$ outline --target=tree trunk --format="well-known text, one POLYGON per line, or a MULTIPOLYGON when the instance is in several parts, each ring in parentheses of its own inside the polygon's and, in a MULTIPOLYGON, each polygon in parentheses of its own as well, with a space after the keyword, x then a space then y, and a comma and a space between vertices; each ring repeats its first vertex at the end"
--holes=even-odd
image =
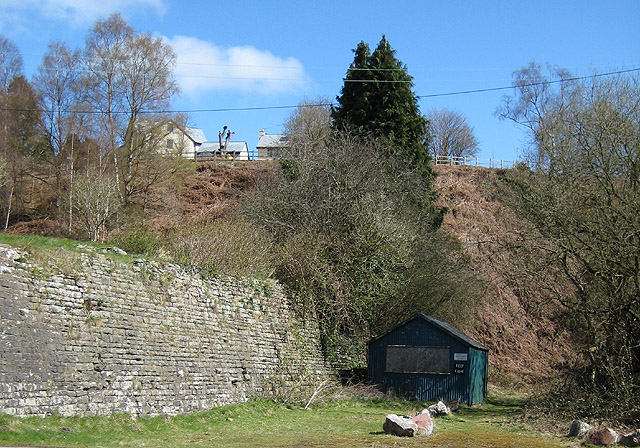
POLYGON ((10 217, 12 200, 13 196, 14 189, 14 185, 12 185, 9 198, 7 212, 4 229, 5 231, 8 229, 8 225, 10 217))
POLYGON ((69 220, 68 227, 68 235, 71 235, 72 230, 73 206, 73 181, 74 159, 74 137, 72 133, 71 138, 70 165, 69 168, 69 203, 68 216, 69 220))

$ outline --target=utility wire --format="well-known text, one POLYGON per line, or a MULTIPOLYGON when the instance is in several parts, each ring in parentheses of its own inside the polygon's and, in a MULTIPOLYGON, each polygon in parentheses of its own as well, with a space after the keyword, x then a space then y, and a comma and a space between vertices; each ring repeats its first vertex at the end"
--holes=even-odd
POLYGON ((622 70, 598 74, 552 80, 543 81, 531 83, 499 87, 450 92, 424 95, 416 95, 417 98, 429 98, 449 96, 497 91, 506 90, 514 88, 533 87, 537 86, 554 84, 566 82, 576 81, 594 78, 640 71, 640 68, 634 68, 632 69, 622 70))
MULTIPOLYGON (((223 79, 230 80, 294 81, 298 78, 251 77, 225 76, 221 76, 198 74, 188 74, 179 72, 174 75, 179 78, 223 79)), ((567 78, 561 80, 545 81, 526 85, 525 87, 546 84, 552 84, 556 83, 625 73, 637 71, 640 71, 640 67, 631 69, 622 70, 579 77, 567 78)), ((493 91, 505 90, 514 87, 512 86, 500 87, 443 93, 430 94, 426 95, 416 95, 420 98, 426 98, 457 95, 472 93, 479 93, 493 91)), ((233 67, 256 68, 291 69, 300 70, 300 67, 282 66, 240 65, 204 64, 196 63, 177 63, 177 65, 199 65, 207 67, 218 67, 222 68, 233 67)), ((365 79, 351 79, 343 78, 344 83, 362 83, 366 82, 387 83, 413 83, 413 80, 387 80, 365 79)), ((117 73, 93 68, 83 68, 77 67, 68 71, 79 73, 91 73, 112 74, 117 73)), ((388 72, 399 71, 404 71, 404 68, 373 69, 363 68, 347 68, 348 71, 388 72)), ((64 67, 62 68, 42 68, 47 72, 55 72, 67 70, 64 67)), ((0 65, 0 69, 9 68, 7 65, 0 65)), ((76 57, 77 60, 86 59, 86 57, 76 57)))
MULTIPOLYGON (((559 83, 583 80, 592 78, 609 76, 640 71, 640 67, 631 69, 623 70, 585 76, 543 81, 518 85, 449 92, 421 95, 415 95, 419 99, 482 93, 486 92, 506 90, 510 89, 555 84, 559 83)), ((202 113, 225 112, 255 111, 266 110, 293 109, 307 107, 320 107, 335 106, 335 103, 316 103, 314 104, 271 106, 232 108, 203 109, 181 110, 168 109, 164 110, 145 110, 139 111, 139 114, 158 114, 181 113, 202 113)), ((61 113, 68 113, 73 112, 91 114, 107 114, 103 111, 91 110, 78 111, 64 110, 61 113)), ((40 109, 0 108, 0 110, 8 111, 29 112, 36 111, 40 109)), ((111 115, 125 115, 131 113, 128 111, 112 111, 111 115)), ((364 80, 360 82, 381 82, 374 80, 364 80)), ((52 112, 42 108, 42 112, 52 112)))

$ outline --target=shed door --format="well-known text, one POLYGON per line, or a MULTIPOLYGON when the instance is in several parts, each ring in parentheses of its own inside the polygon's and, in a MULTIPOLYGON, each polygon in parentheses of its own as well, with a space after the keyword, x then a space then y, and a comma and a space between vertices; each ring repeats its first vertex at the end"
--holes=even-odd
POLYGON ((470 350, 470 355, 469 378, 470 386, 471 404, 481 404, 486 396, 487 372, 487 352, 476 350, 470 350))

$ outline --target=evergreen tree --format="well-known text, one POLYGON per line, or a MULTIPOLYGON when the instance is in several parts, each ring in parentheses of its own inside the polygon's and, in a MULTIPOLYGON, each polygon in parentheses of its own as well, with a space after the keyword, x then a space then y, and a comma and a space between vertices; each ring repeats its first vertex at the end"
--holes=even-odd
POLYGON ((354 50, 354 61, 350 64, 342 91, 342 95, 338 99, 340 106, 334 108, 332 115, 334 120, 334 123, 338 129, 347 127, 356 134, 360 135, 364 135, 370 132, 368 121, 371 114, 371 109, 369 101, 372 90, 372 83, 367 81, 373 79, 373 75, 369 68, 371 56, 369 46, 362 40, 354 50))
POLYGON ((369 135, 387 137, 394 145, 389 151, 402 153, 411 163, 425 175, 430 177, 432 173, 429 161, 428 149, 424 141, 427 123, 425 118, 420 114, 417 99, 412 90, 413 83, 405 65, 395 57, 395 53, 384 35, 372 55, 366 42, 360 42, 355 50, 354 60, 350 66, 340 95, 337 99, 339 104, 333 111, 334 125, 338 128, 348 128, 360 136, 369 135))

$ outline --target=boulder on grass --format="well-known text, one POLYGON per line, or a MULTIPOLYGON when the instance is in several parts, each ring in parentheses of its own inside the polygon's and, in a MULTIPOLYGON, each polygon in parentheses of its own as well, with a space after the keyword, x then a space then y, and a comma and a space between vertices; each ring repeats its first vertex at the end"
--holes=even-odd
POLYGON ((586 443, 596 445, 612 445, 617 443, 618 438, 618 434, 613 430, 609 428, 605 427, 600 429, 590 431, 587 435, 586 439, 586 443))
POLYGON ((449 414, 449 410, 444 402, 440 401, 438 403, 433 405, 429 406, 428 410, 431 415, 434 416, 438 416, 447 415, 449 414))
POLYGON ((640 447, 640 429, 636 429, 636 430, 629 434, 625 435, 621 437, 619 443, 624 446, 629 447, 640 447))
POLYGON ((418 428, 417 434, 425 436, 432 434, 434 427, 434 423, 429 412, 421 413, 410 419, 417 424, 418 428))
POLYGON ((383 426, 383 430, 387 433, 394 434, 401 437, 412 437, 417 434, 419 429, 417 424, 407 417, 399 416, 395 414, 388 414, 386 418, 385 422, 383 426))
POLYGON ((569 432, 568 437, 584 438, 588 432, 591 428, 591 425, 588 424, 579 420, 576 420, 572 422, 569 432))
POLYGON ((458 409, 460 404, 460 400, 461 399, 457 398, 447 402, 446 405, 450 412, 456 412, 458 409))

